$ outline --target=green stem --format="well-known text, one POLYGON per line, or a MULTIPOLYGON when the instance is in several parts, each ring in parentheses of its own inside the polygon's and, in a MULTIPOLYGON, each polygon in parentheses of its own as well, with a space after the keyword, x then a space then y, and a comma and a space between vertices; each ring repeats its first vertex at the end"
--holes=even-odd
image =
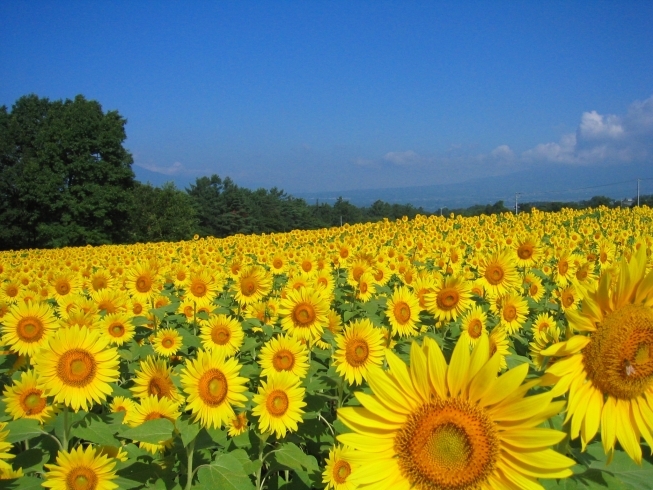
POLYGON ((69 408, 65 404, 63 412, 63 426, 64 424, 63 431, 62 444, 64 451, 68 451, 69 435, 69 408))
POLYGON ((257 490, 262 490, 262 479, 261 481, 264 456, 264 452, 266 445, 267 438, 268 438, 270 434, 264 433, 259 435, 260 442, 259 453, 259 460, 261 463, 257 471, 256 478, 256 486, 257 490))
POLYGON ((189 444, 186 449, 187 453, 187 480, 185 490, 190 490, 192 486, 193 476, 194 476, 193 469, 193 462, 194 450, 196 439, 195 437, 189 444))

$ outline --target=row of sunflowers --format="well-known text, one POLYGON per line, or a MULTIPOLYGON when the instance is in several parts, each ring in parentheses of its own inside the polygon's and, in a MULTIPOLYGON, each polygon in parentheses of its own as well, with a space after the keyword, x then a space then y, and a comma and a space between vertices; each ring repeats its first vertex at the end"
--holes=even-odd
POLYGON ((485 216, 470 218, 423 217, 311 231, 132 245, 0 252, 0 384, 0 487, 25 489, 45 487, 59 490, 168 489, 439 489, 651 488, 653 435, 653 211, 646 207, 485 216))

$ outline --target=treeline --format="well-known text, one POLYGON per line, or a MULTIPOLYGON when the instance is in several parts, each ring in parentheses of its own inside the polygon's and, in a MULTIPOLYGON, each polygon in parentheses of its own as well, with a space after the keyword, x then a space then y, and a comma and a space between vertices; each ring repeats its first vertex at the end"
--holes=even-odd
MULTIPOLYGON (((20 98, 9 111, 5 106, 0 107, 0 250, 55 247, 190 239, 193 235, 223 237, 235 234, 285 232, 295 229, 312 229, 406 217, 413 218, 417 214, 433 214, 411 205, 391 204, 379 200, 368 207, 358 207, 340 198, 333 205, 326 203, 308 203, 276 188, 252 190, 238 186, 230 178, 202 177, 186 189, 178 189, 170 182, 158 188, 135 180, 132 155, 124 148, 126 120, 115 111, 104 112, 98 102, 86 100, 81 94, 73 100, 53 101, 32 94, 20 98)), ((541 210, 557 211, 563 207, 578 208, 602 205, 613 207, 624 203, 600 196, 580 203, 523 203, 519 210, 526 213, 534 206, 541 210)), ((451 214, 469 216, 510 212, 501 200, 492 205, 437 211, 447 216, 451 214)), ((653 196, 642 196, 641 204, 653 205, 653 196)))

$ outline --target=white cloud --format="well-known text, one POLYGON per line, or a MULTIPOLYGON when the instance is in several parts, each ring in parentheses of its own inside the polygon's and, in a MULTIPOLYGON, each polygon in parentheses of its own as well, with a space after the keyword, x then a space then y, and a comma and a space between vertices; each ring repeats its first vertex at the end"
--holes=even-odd
POLYGON ((422 157, 412 150, 400 152, 388 152, 383 156, 383 160, 401 166, 412 165, 420 163, 424 160, 422 157))
POLYGON ((632 103, 625 115, 617 115, 613 114, 603 115, 595 111, 582 113, 580 124, 575 132, 563 135, 559 142, 544 143, 522 153, 521 158, 527 162, 549 162, 586 165, 640 162, 653 157, 653 96, 645 100, 632 103))
POLYGON ((138 166, 156 173, 160 173, 166 175, 174 175, 179 173, 185 169, 184 165, 179 162, 175 162, 171 165, 166 167, 154 164, 144 163, 134 163, 138 166))

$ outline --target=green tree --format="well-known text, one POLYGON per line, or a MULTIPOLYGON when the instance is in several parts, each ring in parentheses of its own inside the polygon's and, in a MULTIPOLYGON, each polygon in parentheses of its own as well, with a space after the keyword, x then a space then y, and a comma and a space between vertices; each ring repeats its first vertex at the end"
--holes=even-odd
POLYGON ((192 199, 187 193, 176 188, 173 182, 169 182, 160 187, 154 187, 149 184, 143 184, 137 183, 134 189, 134 206, 131 218, 129 241, 146 242, 175 241, 191 239, 200 229, 195 206, 192 199))
POLYGON ((9 112, 5 106, 0 107, 0 223, 0 248, 9 249, 124 242, 126 222, 132 205, 131 190, 134 184, 133 157, 122 145, 126 137, 124 127, 127 121, 115 111, 104 112, 99 102, 87 100, 79 94, 74 100, 52 101, 32 94, 18 99, 9 112))

